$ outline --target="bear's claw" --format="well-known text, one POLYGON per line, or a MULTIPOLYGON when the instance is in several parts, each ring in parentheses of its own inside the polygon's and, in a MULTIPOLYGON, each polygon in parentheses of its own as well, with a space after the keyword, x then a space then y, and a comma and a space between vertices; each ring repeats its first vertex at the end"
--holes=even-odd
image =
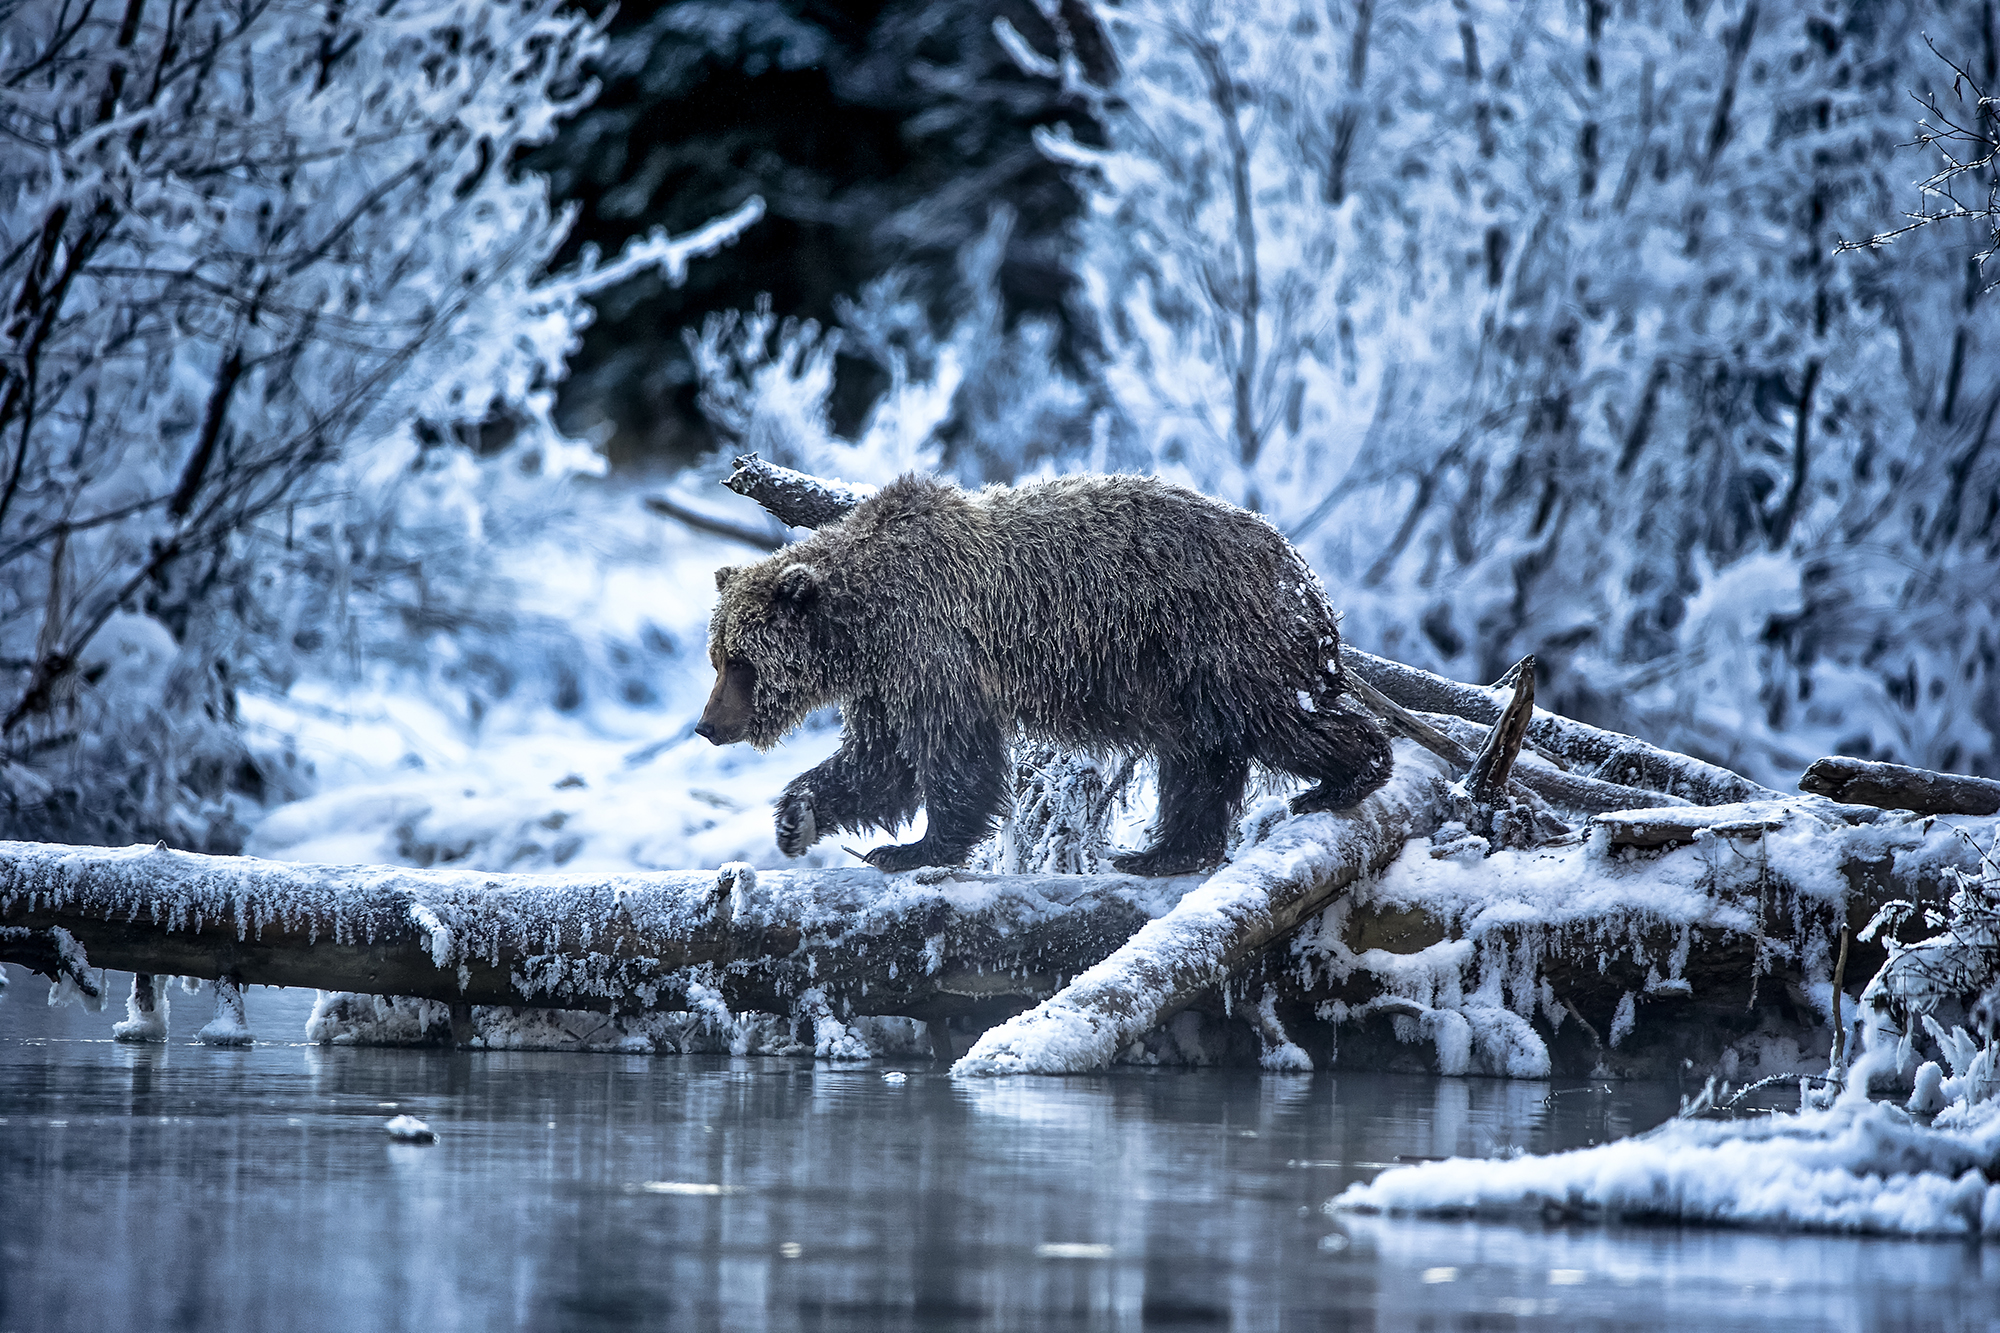
POLYGON ((799 857, 818 840, 816 816, 808 792, 801 790, 788 790, 780 797, 775 818, 776 839, 780 852, 788 857, 799 857))

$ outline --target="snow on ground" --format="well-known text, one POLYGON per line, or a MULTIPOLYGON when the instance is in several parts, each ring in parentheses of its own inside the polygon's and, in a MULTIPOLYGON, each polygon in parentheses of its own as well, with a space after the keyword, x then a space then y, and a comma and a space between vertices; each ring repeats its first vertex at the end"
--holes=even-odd
MULTIPOLYGON (((266 751, 310 766, 314 794, 270 811, 253 830, 245 852, 267 858, 328 864, 450 865, 482 870, 602 872, 711 867, 740 859, 764 867, 788 864, 774 845, 770 808, 785 781, 831 754, 838 743, 838 719, 827 715, 768 755, 740 746, 717 748, 691 733, 714 677, 706 657, 706 622, 714 597, 714 568, 758 556, 743 546, 700 536, 641 509, 646 485, 574 481, 573 508, 522 544, 494 543, 489 553, 512 596, 505 612, 533 629, 534 642, 518 644, 519 679, 499 701, 476 700, 449 670, 459 649, 439 635, 425 670, 372 661, 351 680, 301 679, 282 695, 244 693, 241 710, 266 751), (639 661, 622 681, 599 681, 568 709, 557 699, 576 661, 639 661), (642 652, 647 643, 672 645, 668 651, 642 652)), ((823 842, 796 866, 853 865, 838 843, 870 847, 880 839, 823 842)))
POLYGON ((1640 1136, 1566 1153, 1501 1160, 1454 1159, 1389 1169, 1370 1183, 1354 1185, 1328 1205, 1328 1211, 1644 1220, 1876 1234, 2000 1237, 2000 1184, 1987 1179, 2000 1165, 2000 1103, 1958 1104, 1956 1115, 1940 1115, 1933 1126, 1892 1105, 1861 1098, 1825 1109, 1732 1122, 1676 1120, 1640 1136))

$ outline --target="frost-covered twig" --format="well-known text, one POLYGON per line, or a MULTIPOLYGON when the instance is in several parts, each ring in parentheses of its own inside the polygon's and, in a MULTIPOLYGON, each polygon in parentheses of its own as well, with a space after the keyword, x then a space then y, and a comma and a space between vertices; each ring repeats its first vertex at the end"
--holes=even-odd
POLYGON ((666 495, 646 496, 642 503, 649 511, 679 522, 695 530, 717 536, 768 552, 778 550, 785 541, 768 530, 759 530, 726 518, 706 513, 666 495))
MULTIPOLYGON (((1919 184, 1920 211, 1904 213, 1907 224, 1857 241, 1840 240, 1834 253, 1880 249, 1904 235, 1939 222, 1962 219, 1980 224, 1987 232, 1987 244, 1972 257, 1979 270, 2000 251, 2000 173, 1995 164, 2000 155, 2000 98, 1988 94, 1969 70, 1945 56, 1926 35, 1926 45, 1953 71, 1952 91, 1960 107, 1966 107, 1970 93, 1969 112, 1951 112, 1940 105, 1936 94, 1911 95, 1929 114, 1919 121, 1915 146, 1936 149, 1945 164, 1919 184), (1956 193, 1965 184, 1987 189, 1986 200, 1968 205, 1956 193), (1932 196, 1946 201, 1950 207, 1933 208, 1932 196)), ((1998 279, 1984 289, 1990 292, 2000 283, 1998 279)))

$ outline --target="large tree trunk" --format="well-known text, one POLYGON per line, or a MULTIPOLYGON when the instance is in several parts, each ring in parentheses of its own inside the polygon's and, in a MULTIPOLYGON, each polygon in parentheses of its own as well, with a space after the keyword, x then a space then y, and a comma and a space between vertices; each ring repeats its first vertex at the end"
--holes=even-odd
MULTIPOLYGON (((626 1012, 699 1006, 715 995, 731 1009, 786 1013, 810 990, 837 1012, 994 1022, 1050 995, 1164 913, 1171 916, 1185 891, 1215 902, 1229 884, 1270 881, 1272 909, 1223 946, 1219 970, 1271 943, 1364 871, 1381 865, 1439 823, 1443 783, 1433 775, 1411 773, 1344 814, 1296 821, 1210 882, 1125 876, 1003 876, 937 869, 888 878, 874 869, 758 872, 738 863, 713 871, 602 878, 305 865, 196 855, 159 848, 95 849, 0 842, 0 928, 65 931, 83 946, 93 967, 434 1000, 452 1005, 505 1005, 626 1012)), ((19 962, 56 956, 51 941, 19 938, 19 962)))
POLYGON ((842 1011, 994 1020, 1047 995, 1165 910, 1194 880, 1150 880, 1127 876, 994 876, 965 871, 919 872, 892 880, 871 869, 755 872, 743 864, 712 871, 593 877, 302 865, 144 848, 103 849, 0 842, 0 927, 65 930, 83 946, 93 967, 429 999, 449 1003, 631 1012, 688 1007, 690 985, 719 994, 732 1009, 787 1013, 801 993, 816 988, 842 1011))

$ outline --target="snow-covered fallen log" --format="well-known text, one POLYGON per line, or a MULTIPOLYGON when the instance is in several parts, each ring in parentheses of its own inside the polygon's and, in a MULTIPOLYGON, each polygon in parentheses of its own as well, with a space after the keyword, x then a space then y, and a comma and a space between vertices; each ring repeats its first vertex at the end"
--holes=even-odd
MULTIPOLYGON (((1863 992, 1863 1053, 1855 1063, 1799 1087, 1802 1110, 1715 1122, 1702 1117, 1732 1114, 1744 1095, 1775 1081, 1762 1078, 1732 1099, 1715 1077, 1683 1105, 1679 1118, 1638 1137, 1566 1153, 1497 1161, 1453 1160, 1395 1169, 1346 1191, 1328 1210, 1620 1221, 1641 1220, 1781 1229, 2000 1239, 2000 1027, 1993 946, 2000 909, 2000 861, 1978 854, 1973 869, 1947 869, 1950 898, 1930 923, 1944 932, 1912 947, 1891 945, 1889 958, 1863 992), (1913 1090, 1904 1108, 1870 1101, 1870 1088, 1883 1076, 1913 1074, 1913 1090), (1973 1029, 1939 1022, 1936 1013, 1993 986, 1965 1011, 1973 1029), (1942 1061, 1915 1062, 1926 1032, 1942 1061)), ((1914 912, 1906 901, 1890 905, 1864 936, 1914 912)), ((1934 822, 1924 818, 1904 826, 1928 831, 1934 822)))
MULTIPOLYGON (((1538 709, 1525 737, 1530 748, 1559 760, 1576 776, 1678 796, 1698 806, 1780 798, 1784 795, 1724 768, 1654 746, 1634 737, 1597 728, 1538 709)), ((1452 715, 1488 727, 1498 720, 1507 701, 1506 690, 1468 685, 1342 645, 1342 661, 1349 671, 1395 702, 1415 712, 1452 715)))
POLYGON ((1837 756, 1816 760, 1801 778, 1800 785, 1804 791, 1822 794, 1834 800, 1924 813, 1985 815, 2000 812, 2000 781, 1837 756))
MULTIPOLYGON (((1891 901, 1942 902, 1964 872, 1976 872, 2000 820, 1943 821, 1894 815, 1851 826, 1812 797, 1713 808, 1710 823, 1683 842, 1645 848, 1619 844, 1602 824, 1587 839, 1523 850, 1492 850, 1459 830, 1441 830, 1308 922, 1289 944, 1236 977, 1240 993, 1271 992, 1277 1013, 1313 1060, 1379 1067, 1410 1063, 1444 1072, 1540 1077, 1555 1073, 1675 1074, 1688 1066, 1734 1079, 1825 1070, 1836 1018, 1832 1001, 1841 928, 1854 936, 1891 901)), ((1886 957, 1880 941, 1856 939, 1843 977, 1842 1024, 1859 1021, 1853 994, 1886 957)), ((1697 813, 1677 807, 1634 815, 1673 817, 1697 813)))
POLYGON ((329 867, 199 855, 149 847, 106 849, 0 842, 0 928, 68 932, 94 967, 426 999, 453 1005, 507 1005, 622 1012, 716 1006, 788 1014, 808 990, 833 1012, 993 1021, 1051 992, 1167 909, 1194 881, 1108 876, 994 876, 959 870, 887 877, 872 869, 756 872, 741 864, 714 871, 600 877, 492 874, 388 867, 329 867))
POLYGON ((1106 1068, 1124 1050, 1203 992, 1225 984, 1235 966, 1282 939, 1342 891, 1395 859, 1410 839, 1427 837, 1445 817, 1448 775, 1438 760, 1402 743, 1391 782, 1352 810, 1294 819, 1181 899, 1171 912, 1143 927, 1117 950, 1037 1008, 985 1033, 952 1071, 961 1075, 1082 1072, 1106 1068))

